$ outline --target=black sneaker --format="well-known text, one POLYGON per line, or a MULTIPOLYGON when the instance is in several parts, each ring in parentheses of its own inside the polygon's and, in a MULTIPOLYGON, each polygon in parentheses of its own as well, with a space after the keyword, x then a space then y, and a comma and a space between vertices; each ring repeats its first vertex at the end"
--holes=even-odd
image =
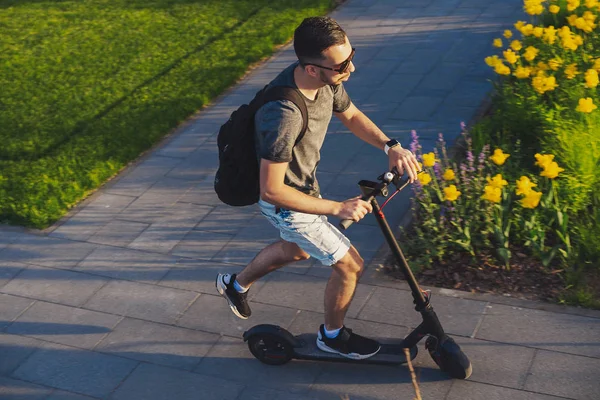
POLYGON ((233 313, 240 318, 247 319, 251 316, 251 311, 246 299, 248 292, 242 293, 238 292, 234 287, 234 282, 237 275, 223 274, 218 274, 216 281, 216 288, 219 294, 226 298, 233 313))
POLYGON ((373 356, 378 353, 381 347, 377 341, 355 334, 349 329, 344 326, 340 331, 337 337, 333 338, 328 338, 325 334, 324 325, 321 325, 317 337, 317 347, 322 350, 327 352, 336 353, 348 358, 359 360, 365 359, 373 356))

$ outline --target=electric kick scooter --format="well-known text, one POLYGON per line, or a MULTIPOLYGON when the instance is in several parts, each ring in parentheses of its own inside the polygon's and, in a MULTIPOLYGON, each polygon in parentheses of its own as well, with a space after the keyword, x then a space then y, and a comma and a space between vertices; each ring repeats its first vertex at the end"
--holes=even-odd
MULTIPOLYGON (((388 172, 378 177, 378 182, 362 180, 359 183, 363 199, 372 205, 375 217, 410 287, 416 309, 422 316, 422 323, 403 339, 384 339, 380 341, 381 349, 375 356, 361 360, 353 360, 334 353, 322 352, 316 345, 316 334, 308 333, 295 336, 286 330, 276 325, 264 324, 254 326, 242 335, 252 354, 263 363, 273 365, 282 365, 293 359, 396 365, 406 363, 404 348, 410 349, 411 360, 417 356, 417 343, 427 335, 425 346, 434 361, 440 369, 455 379, 467 379, 472 373, 471 363, 455 341, 445 333, 437 316, 430 302, 430 293, 421 290, 386 220, 382 210, 389 200, 408 185, 408 181, 401 182, 399 174, 392 172, 388 172), (377 196, 388 197, 388 186, 393 183, 397 187, 396 192, 380 206, 376 200, 377 196)), ((354 221, 344 219, 340 224, 340 229, 347 229, 354 221)))

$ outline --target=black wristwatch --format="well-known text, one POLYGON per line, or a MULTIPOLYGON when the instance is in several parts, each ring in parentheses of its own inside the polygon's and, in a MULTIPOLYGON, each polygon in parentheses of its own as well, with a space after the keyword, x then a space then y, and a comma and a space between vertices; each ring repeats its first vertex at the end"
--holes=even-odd
POLYGON ((384 150, 386 154, 387 155, 390 149, 397 146, 401 146, 400 141, 399 143, 396 139, 392 139, 385 143, 385 145, 384 150))

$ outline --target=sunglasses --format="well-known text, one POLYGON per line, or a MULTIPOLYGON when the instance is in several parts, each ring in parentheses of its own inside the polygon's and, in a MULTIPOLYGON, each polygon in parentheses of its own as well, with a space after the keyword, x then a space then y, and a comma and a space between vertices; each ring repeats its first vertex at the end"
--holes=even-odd
POLYGON ((352 50, 350 56, 346 60, 342 62, 338 68, 334 68, 322 66, 317 64, 307 63, 303 64, 306 65, 310 65, 329 70, 334 71, 340 74, 341 74, 345 73, 348 69, 352 61, 355 54, 355 48, 352 48, 352 50))

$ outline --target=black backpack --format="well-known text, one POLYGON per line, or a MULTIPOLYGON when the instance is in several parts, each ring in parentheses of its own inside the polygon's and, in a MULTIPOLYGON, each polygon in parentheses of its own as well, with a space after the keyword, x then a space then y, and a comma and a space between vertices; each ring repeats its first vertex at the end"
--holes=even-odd
POLYGON ((232 113, 228 121, 221 126, 217 138, 217 142, 219 154, 219 167, 215 175, 214 188, 217 195, 222 202, 232 206, 247 206, 258 202, 260 194, 259 181, 259 165, 255 145, 255 131, 254 118, 256 113, 261 106, 271 101, 282 100, 288 100, 294 103, 301 111, 303 122, 302 130, 295 143, 296 144, 300 141, 306 132, 308 121, 307 108, 302 96, 298 90, 292 87, 276 86, 270 87, 266 86, 258 92, 249 104, 244 104, 232 113))

